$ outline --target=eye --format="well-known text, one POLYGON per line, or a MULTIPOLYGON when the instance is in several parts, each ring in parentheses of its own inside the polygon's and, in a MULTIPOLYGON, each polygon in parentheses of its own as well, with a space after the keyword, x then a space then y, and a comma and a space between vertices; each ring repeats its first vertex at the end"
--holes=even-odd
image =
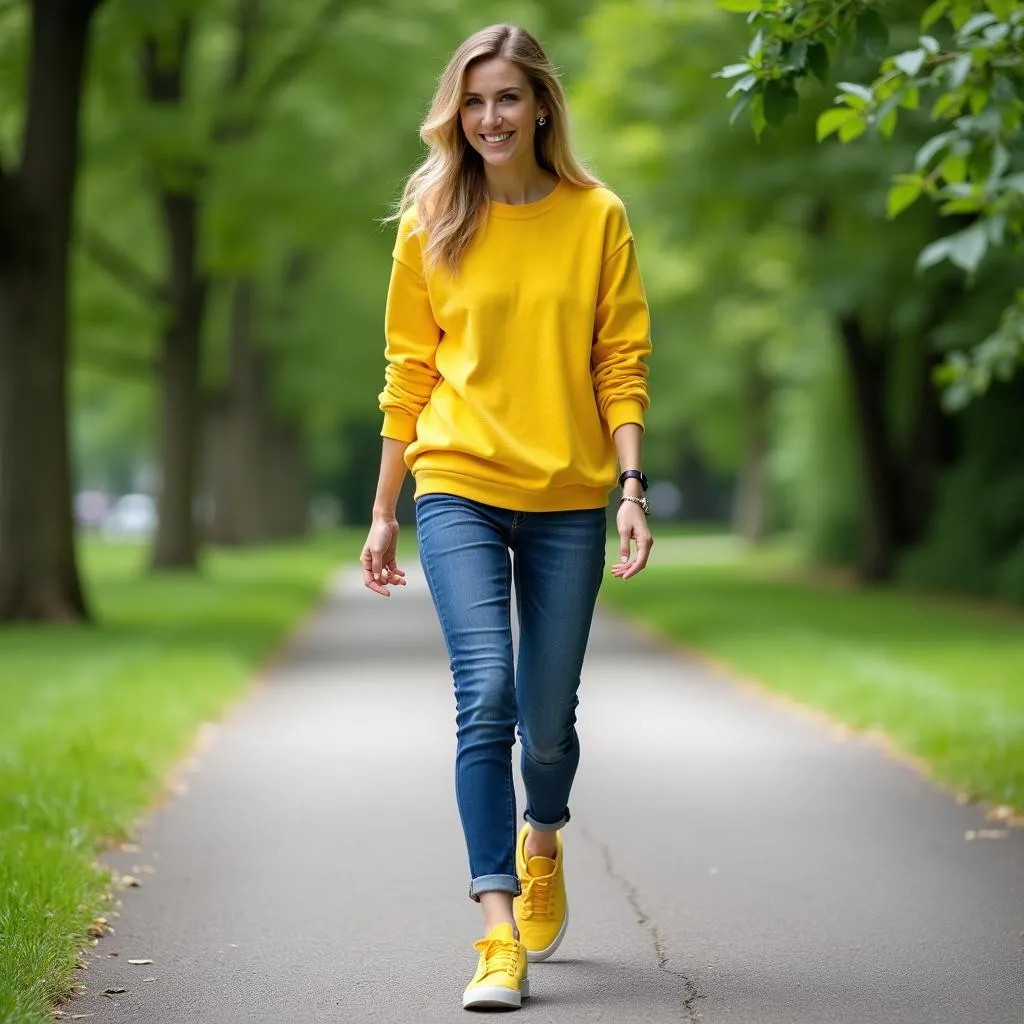
POLYGON ((479 98, 475 97, 471 97, 466 100, 466 105, 469 106, 479 103, 479 98))
POLYGON ((500 98, 504 101, 516 102, 518 99, 518 95, 515 93, 506 93, 500 98))

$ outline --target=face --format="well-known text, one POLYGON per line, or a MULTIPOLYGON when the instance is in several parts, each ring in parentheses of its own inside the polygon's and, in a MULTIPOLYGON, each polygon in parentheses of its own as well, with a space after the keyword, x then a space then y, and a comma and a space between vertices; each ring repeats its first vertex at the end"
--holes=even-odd
POLYGON ((461 124, 467 139, 488 165, 495 167, 525 160, 534 161, 534 138, 537 117, 548 115, 545 107, 539 103, 523 71, 515 64, 501 57, 496 57, 473 66, 466 75, 461 106, 461 124))

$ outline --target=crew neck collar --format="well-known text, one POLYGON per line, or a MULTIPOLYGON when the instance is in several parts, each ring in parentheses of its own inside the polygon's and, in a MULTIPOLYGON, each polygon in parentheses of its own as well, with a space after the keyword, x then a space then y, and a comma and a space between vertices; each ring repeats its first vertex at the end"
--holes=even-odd
POLYGON ((529 203, 519 204, 511 204, 498 202, 492 199, 489 200, 489 211, 492 216, 504 219, 525 219, 535 217, 548 211, 560 201, 566 190, 567 186, 564 179, 559 178, 554 187, 547 195, 540 199, 529 203))

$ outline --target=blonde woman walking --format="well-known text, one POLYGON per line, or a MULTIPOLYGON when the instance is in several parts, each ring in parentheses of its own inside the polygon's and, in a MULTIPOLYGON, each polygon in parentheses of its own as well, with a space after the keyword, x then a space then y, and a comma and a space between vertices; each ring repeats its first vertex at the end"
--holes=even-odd
POLYGON ((369 533, 361 558, 365 586, 384 597, 407 581, 397 562, 397 500, 407 469, 413 473, 420 556, 452 665, 456 703, 456 796, 468 852, 471 896, 483 909, 484 938, 475 944, 479 965, 463 996, 464 1008, 518 1008, 529 992, 528 961, 545 960, 560 946, 568 923, 562 829, 569 821, 569 796, 580 755, 575 713, 580 674, 605 561, 606 507, 616 480, 622 489, 617 515, 621 557, 610 572, 623 581, 644 569, 652 546, 641 456, 650 346, 648 309, 622 201, 583 168, 571 148, 563 89, 539 43, 523 28, 499 24, 479 31, 459 45, 442 76, 420 135, 430 150, 405 187, 385 315, 386 353, 381 466, 369 533), (511 754, 518 726, 526 797, 525 822, 517 836, 511 754), (520 628, 519 662, 514 665, 510 613, 513 584, 520 628))

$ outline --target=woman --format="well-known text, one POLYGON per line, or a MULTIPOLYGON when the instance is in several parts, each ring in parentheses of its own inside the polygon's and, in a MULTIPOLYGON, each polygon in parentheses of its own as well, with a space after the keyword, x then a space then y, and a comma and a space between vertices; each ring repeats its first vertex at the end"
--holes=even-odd
POLYGON ((466 1008, 517 1007, 528 993, 527 961, 549 958, 562 940, 567 922, 561 829, 569 820, 568 797, 580 755, 574 720, 580 672, 604 564, 607 501, 617 478, 623 491, 616 519, 622 545, 613 576, 627 580, 645 567, 651 547, 641 454, 649 343, 648 311, 625 211, 619 199, 582 168, 569 143, 565 98, 556 74, 537 41, 520 27, 500 25, 481 30, 460 45, 443 74, 421 133, 430 153, 405 187, 385 316, 386 354, 381 467, 369 535, 361 557, 365 586, 383 596, 407 581, 397 562, 396 502, 408 467, 415 477, 416 518, 422 563, 452 664, 457 708, 456 792, 470 863, 470 895, 483 909, 485 938, 478 942, 479 966, 463 997, 466 1008), (519 725, 527 822, 516 836, 511 750, 519 725), (519 664, 513 665, 509 594, 514 580, 520 629, 519 664))

